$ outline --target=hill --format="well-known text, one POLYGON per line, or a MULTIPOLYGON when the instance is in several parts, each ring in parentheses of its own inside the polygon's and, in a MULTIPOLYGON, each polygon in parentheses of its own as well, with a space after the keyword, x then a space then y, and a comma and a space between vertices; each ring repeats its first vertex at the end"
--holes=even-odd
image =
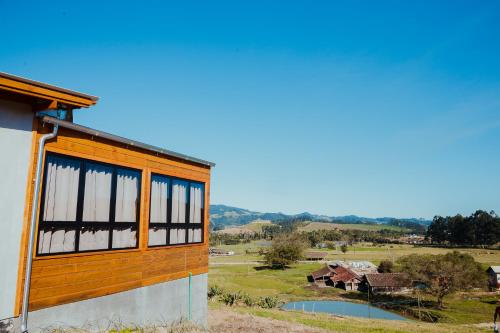
POLYGON ((370 218, 353 215, 341 216, 330 216, 313 214, 306 212, 298 214, 292 215, 285 214, 280 212, 276 213, 265 213, 252 211, 245 209, 218 204, 220 205, 210 205, 210 214, 212 226, 220 229, 229 226, 240 226, 245 225, 257 220, 263 220, 272 222, 289 219, 294 219, 306 221, 345 224, 383 224, 406 223, 414 223, 425 226, 429 225, 431 221, 420 218, 405 218, 401 219, 390 217, 370 218))

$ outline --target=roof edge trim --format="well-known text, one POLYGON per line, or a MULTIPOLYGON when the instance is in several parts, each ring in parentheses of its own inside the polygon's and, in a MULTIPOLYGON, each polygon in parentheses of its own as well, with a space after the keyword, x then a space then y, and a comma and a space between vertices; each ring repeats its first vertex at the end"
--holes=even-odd
POLYGON ((43 122, 61 126, 68 129, 113 141, 161 154, 170 156, 187 161, 196 163, 211 167, 215 167, 215 163, 183 154, 147 144, 111 134, 73 123, 48 116, 44 116, 41 118, 43 122))

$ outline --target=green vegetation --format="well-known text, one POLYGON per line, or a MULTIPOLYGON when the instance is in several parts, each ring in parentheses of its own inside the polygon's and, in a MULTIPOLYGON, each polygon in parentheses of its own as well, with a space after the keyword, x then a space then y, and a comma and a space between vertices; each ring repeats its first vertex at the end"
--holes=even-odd
POLYGON ((381 273, 390 273, 394 271, 394 265, 392 261, 386 260, 382 260, 379 265, 378 268, 378 272, 381 273))
POLYGON ((412 281, 418 281, 422 287, 423 290, 436 297, 438 308, 443 309, 443 298, 451 293, 461 290, 466 291, 476 288, 485 288, 487 284, 487 277, 484 271, 481 267, 470 255, 460 253, 456 251, 441 255, 418 255, 414 254, 400 258, 398 261, 398 269, 409 274, 412 281))
POLYGON ((493 211, 489 213, 485 211, 478 210, 472 215, 465 217, 458 215, 451 217, 449 216, 445 217, 437 216, 434 218, 427 231, 427 237, 431 239, 433 243, 441 244, 462 245, 493 245, 500 242, 500 217, 493 211))
POLYGON ((293 233, 294 234, 282 234, 274 238, 270 249, 266 251, 265 256, 264 254, 265 262, 272 268, 279 268, 283 269, 291 264, 303 259, 304 255, 303 254, 308 245, 304 238, 297 234, 293 233))
MULTIPOLYGON (((210 259, 209 281, 222 287, 226 290, 250 295, 254 299, 269 296, 277 297, 281 302, 304 300, 333 299, 366 302, 366 294, 355 292, 348 292, 335 288, 318 288, 309 286, 306 277, 313 271, 321 268, 324 264, 313 262, 300 262, 285 270, 266 269, 263 256, 257 254, 245 255, 247 248, 256 253, 263 241, 253 241, 248 243, 235 245, 222 245, 223 248, 236 252, 237 256, 210 259)), ((423 292, 420 296, 421 312, 425 311, 433 318, 437 318, 440 324, 426 324, 418 322, 403 328, 399 326, 397 332, 442 332, 475 332, 478 328, 462 326, 491 321, 494 308, 495 297, 490 294, 481 292, 460 293, 456 292, 444 298, 444 309, 437 309, 436 298, 423 292)), ((377 264, 384 260, 392 262, 403 256, 413 254, 430 255, 450 253, 449 249, 422 247, 399 244, 383 244, 362 243, 349 246, 349 250, 344 256, 340 250, 325 250, 328 254, 328 260, 343 260, 345 256, 347 260, 369 260, 377 264)), ((354 332, 365 332, 362 327, 370 327, 367 321, 359 320, 359 324, 349 324, 345 330, 340 326, 341 320, 330 321, 328 315, 319 315, 299 314, 306 325, 321 327, 331 322, 331 329, 354 332)), ((468 253, 477 261, 483 263, 482 270, 491 265, 500 264, 500 251, 469 248, 460 250, 461 253, 468 253)), ((387 308, 408 316, 418 318, 417 294, 410 294, 401 298, 402 303, 410 303, 404 309, 396 306, 387 308)), ((293 320, 296 315, 281 311, 242 307, 237 307, 237 311, 243 311, 262 316, 284 316, 284 320, 293 320)), ((380 304, 386 304, 389 299, 379 297, 371 300, 380 304)), ((373 322, 373 327, 379 327, 378 332, 383 332, 388 326, 373 322)), ((348 321, 349 323, 358 322, 358 318, 348 321)))

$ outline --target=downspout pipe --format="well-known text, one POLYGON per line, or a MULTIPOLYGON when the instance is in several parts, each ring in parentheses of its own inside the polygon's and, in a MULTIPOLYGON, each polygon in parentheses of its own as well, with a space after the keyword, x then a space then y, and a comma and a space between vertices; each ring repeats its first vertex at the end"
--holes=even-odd
POLYGON ((30 288, 31 274, 32 268, 34 247, 36 224, 36 220, 41 180, 42 164, 44 152, 44 146, 47 141, 56 137, 58 132, 59 125, 55 124, 53 128, 53 131, 40 137, 39 141, 37 162, 35 183, 32 202, 31 218, 29 228, 30 232, 29 237, 26 268, 26 274, 23 291, 21 322, 20 328, 22 333, 28 333, 28 311, 30 288))

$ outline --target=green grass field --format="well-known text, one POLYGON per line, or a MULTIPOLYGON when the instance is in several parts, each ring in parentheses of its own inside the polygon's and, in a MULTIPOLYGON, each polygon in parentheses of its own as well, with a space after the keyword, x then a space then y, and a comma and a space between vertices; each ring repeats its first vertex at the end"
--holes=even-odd
MULTIPOLYGON (((326 299, 336 299, 364 301, 363 294, 356 292, 348 293, 338 288, 318 288, 310 287, 305 276, 325 264, 313 262, 301 262, 285 270, 272 270, 263 268, 262 258, 258 255, 246 255, 245 250, 250 249, 254 251, 259 248, 257 241, 246 244, 220 246, 236 252, 236 256, 210 258, 209 281, 210 285, 216 284, 229 291, 241 291, 255 297, 266 296, 277 296, 283 301, 326 299)), ((487 322, 491 322, 494 308, 494 301, 500 298, 490 295, 469 293, 452 295, 445 298, 446 309, 442 311, 428 309, 441 317, 440 321, 449 325, 439 326, 445 332, 455 332, 451 327, 456 326, 456 332, 476 332, 478 328, 463 326, 487 322)), ((366 243, 350 247, 346 254, 333 250, 329 250, 328 260, 368 260, 378 264, 382 259, 395 260, 401 256, 413 253, 424 254, 447 253, 449 249, 417 247, 406 245, 390 245, 376 246, 366 243)), ((463 249, 460 251, 469 253, 485 267, 500 264, 500 250, 463 249)), ((260 312, 255 315, 268 316, 274 318, 282 317, 288 320, 299 317, 276 310, 268 310, 248 308, 242 308, 238 311, 260 312)), ((301 323, 309 322, 311 326, 323 327, 328 326, 328 316, 300 314, 301 323)), ((428 332, 441 332, 433 329, 435 324, 425 324, 426 330, 419 326, 417 331, 428 332)), ((364 332, 360 327, 364 327, 361 320, 359 326, 352 326, 353 331, 346 328, 345 332, 364 332)), ((407 330, 401 327, 393 332, 412 332, 417 330, 407 330)), ((424 296, 425 300, 434 300, 429 296, 424 296)), ((372 332, 386 332, 382 328, 372 332)))

